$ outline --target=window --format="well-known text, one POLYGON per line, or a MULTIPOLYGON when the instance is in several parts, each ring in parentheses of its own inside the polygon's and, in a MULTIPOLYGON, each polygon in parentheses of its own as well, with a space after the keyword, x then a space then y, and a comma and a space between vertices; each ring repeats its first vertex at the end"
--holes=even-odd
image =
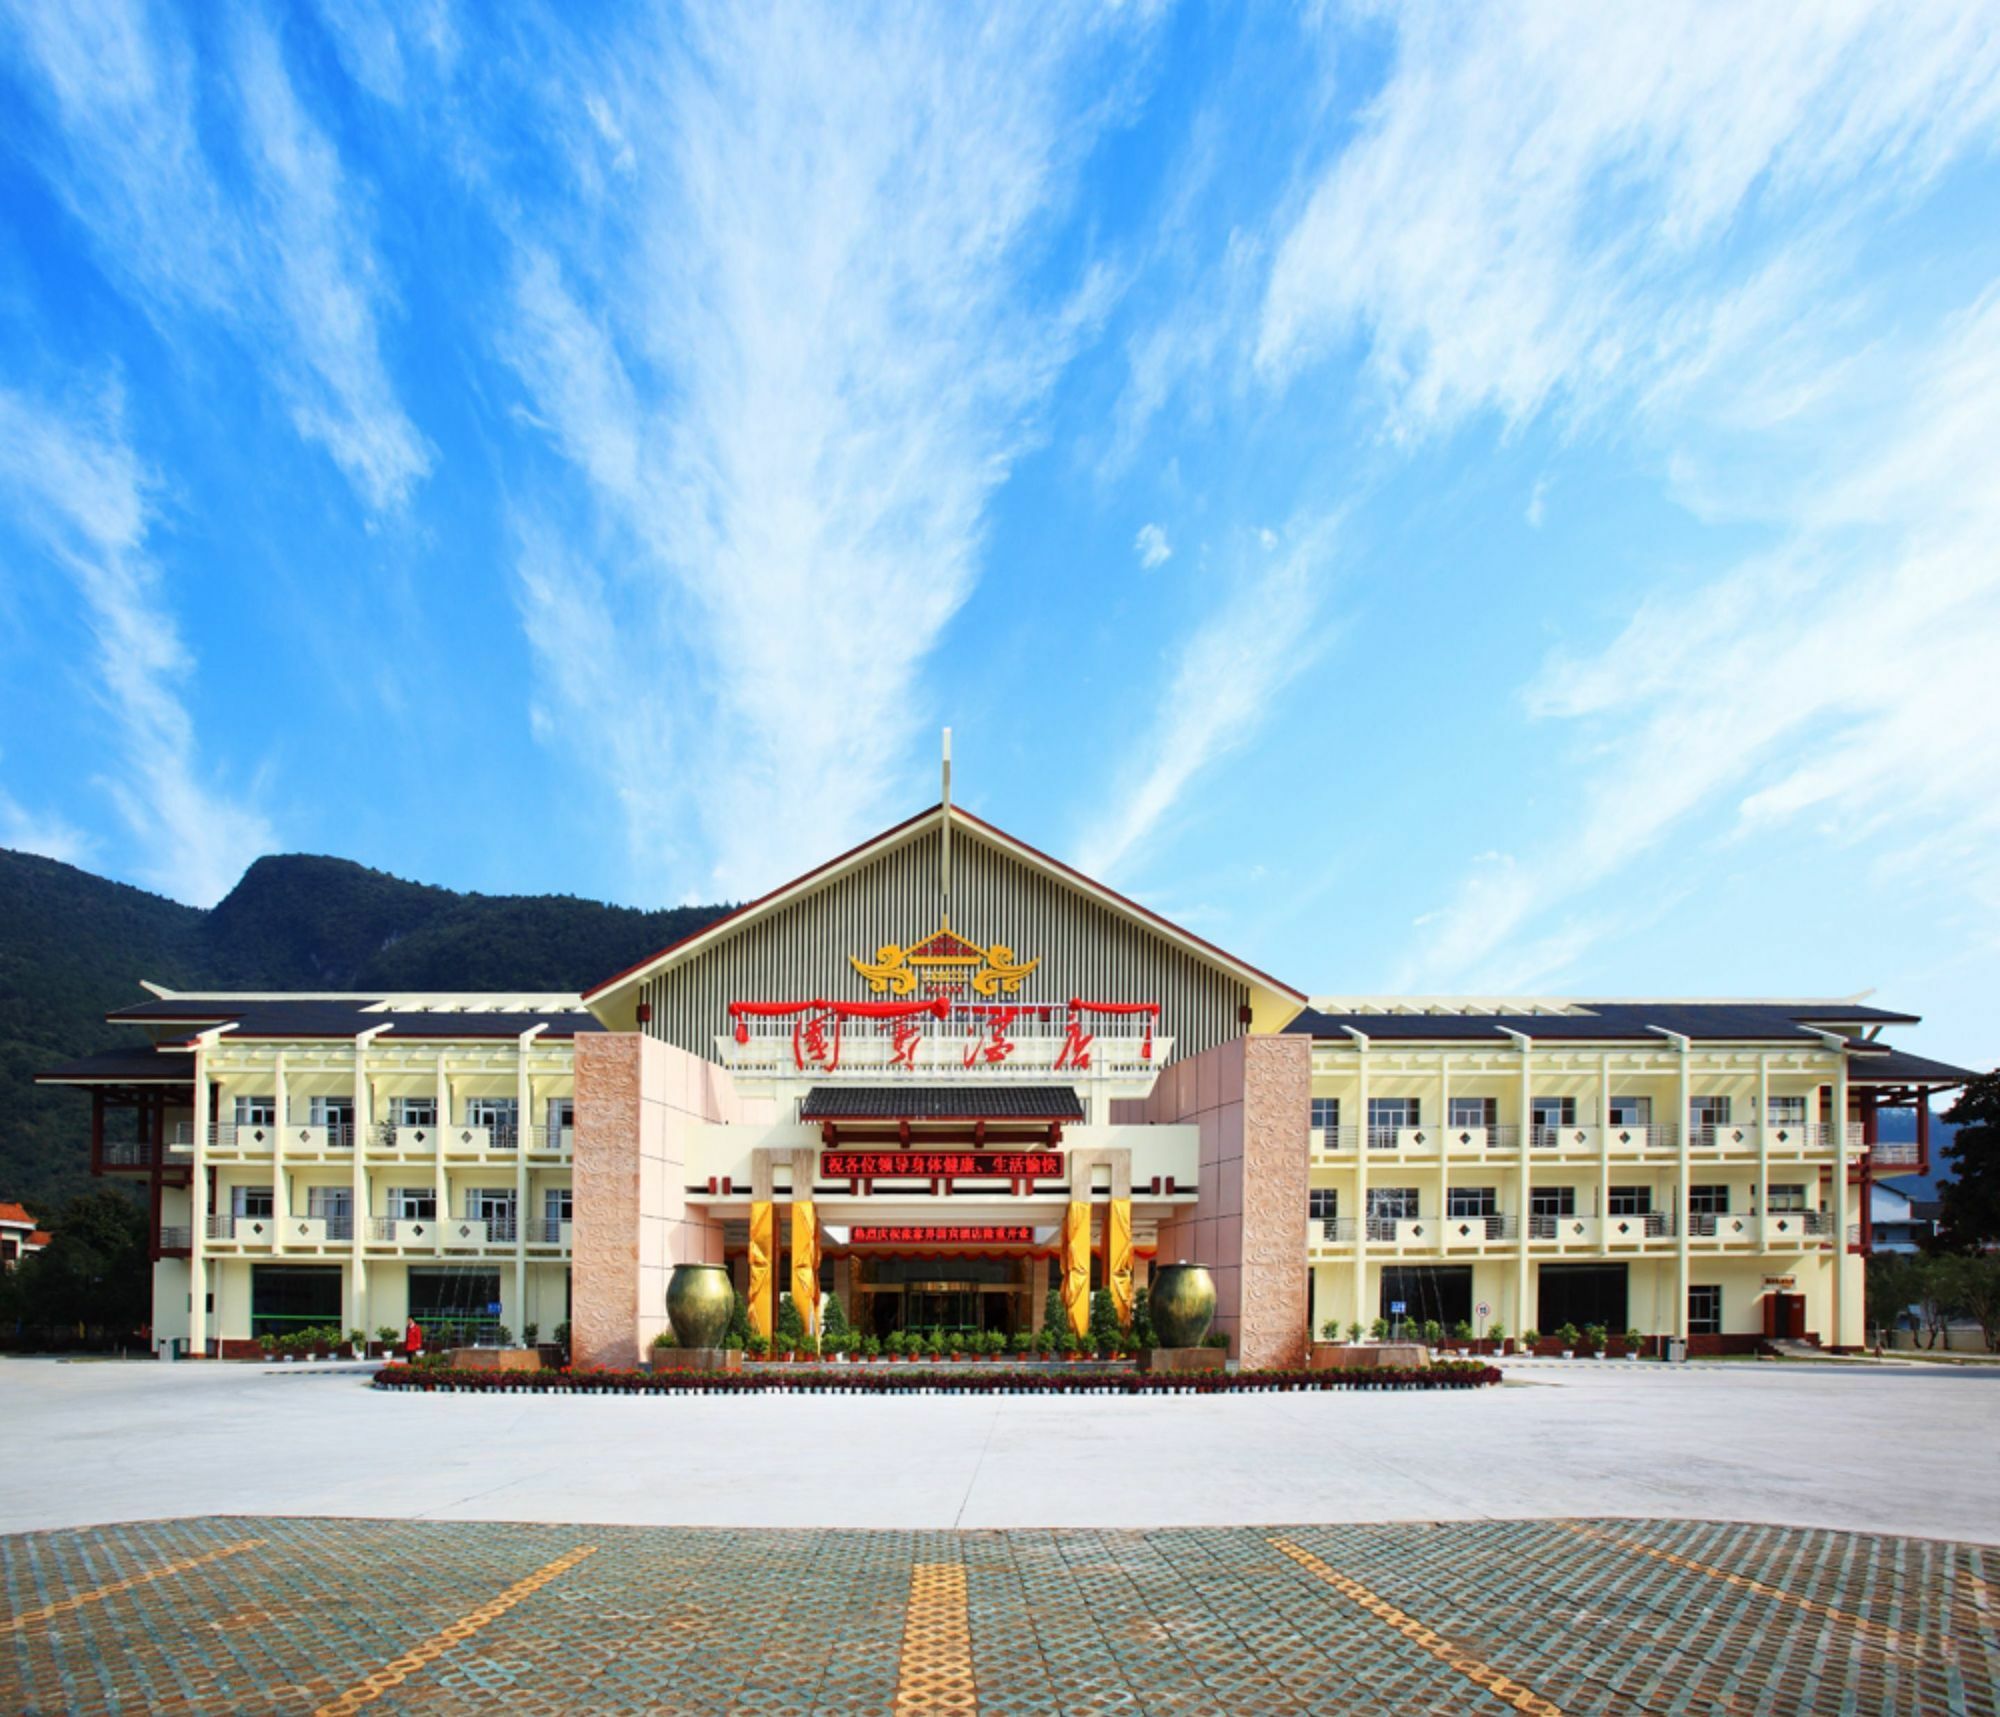
POLYGON ((1643 1216, 1651 1213, 1652 1205, 1651 1188, 1644 1186, 1614 1186, 1608 1190, 1607 1213, 1613 1216, 1643 1216))
POLYGON ((512 1188, 478 1188, 467 1191, 465 1203, 465 1219, 486 1222, 489 1240, 511 1240, 515 1238, 515 1221, 516 1211, 515 1194, 512 1188))
POLYGON ((1767 1188, 1767 1209, 1774 1212, 1803 1212, 1807 1210, 1805 1185, 1801 1183, 1770 1184, 1767 1188))
POLYGON ((1688 1310, 1688 1327, 1690 1335, 1718 1335, 1722 1333, 1722 1291, 1719 1285, 1691 1285, 1689 1289, 1688 1310))
POLYGON ((574 1098, 558 1098, 549 1100, 547 1124, 553 1134, 574 1128, 574 1098))
POLYGON ((491 1147, 497 1149, 511 1149, 516 1147, 517 1103, 513 1098, 468 1098, 465 1105, 467 1126, 488 1128, 491 1147))
POLYGON ((545 1188, 544 1199, 544 1220, 551 1225, 570 1222, 572 1218, 572 1191, 570 1187, 545 1188))
POLYGON ((1491 1129, 1497 1126, 1497 1099, 1477 1097, 1452 1097, 1448 1111, 1448 1124, 1451 1129, 1491 1129))
POLYGON ((347 1218, 351 1215, 352 1203, 351 1187, 312 1186, 307 1189, 307 1216, 317 1219, 347 1218))
POLYGON ((1710 1144, 1714 1142, 1713 1129, 1729 1126, 1731 1119, 1731 1100, 1727 1095, 1691 1096, 1689 1103, 1690 1144, 1710 1144))
POLYGON ((1338 1098, 1328 1097, 1313 1097, 1311 1101, 1311 1127, 1315 1132, 1330 1131, 1340 1126, 1340 1102, 1338 1098))
POLYGON ((1489 1187, 1454 1187, 1449 1190, 1447 1198, 1447 1215, 1456 1218, 1477 1218, 1498 1215, 1496 1189, 1489 1187))
POLYGON ((1309 1219, 1315 1221, 1329 1221, 1338 1218, 1338 1190, 1331 1188, 1311 1188, 1309 1192, 1309 1219))
POLYGON ((1575 1214, 1574 1186, 1533 1187, 1530 1194, 1530 1215, 1543 1217, 1569 1217, 1575 1214))
POLYGON ((235 1125, 240 1126, 257 1126, 270 1127, 276 1125, 276 1109, 275 1096, 268 1095, 241 1095, 234 1099, 235 1125))
POLYGON ((1418 1188, 1371 1187, 1367 1196, 1367 1213, 1371 1220, 1415 1219, 1418 1214, 1418 1188))
POLYGON ((1688 1198, 1688 1209, 1691 1214, 1721 1215, 1729 1213, 1730 1189, 1727 1184, 1694 1184, 1689 1187, 1688 1198))
MULTIPOLYGON (((343 1273, 340 1265, 321 1266, 253 1264, 251 1268, 251 1335, 285 1335, 306 1327, 331 1325, 337 1328, 343 1321, 342 1291, 343 1273)), ((214 1310, 211 1296, 208 1311, 214 1310)))
POLYGON ((273 1189, 269 1186, 235 1186, 231 1193, 231 1210, 234 1217, 269 1218, 274 1216, 273 1189))
POLYGON ((309 1124, 331 1126, 343 1125, 351 1126, 353 1121, 353 1100, 348 1097, 333 1097, 317 1096, 309 1099, 309 1124))
POLYGON ((1614 1095, 1610 1100, 1608 1123, 1615 1127, 1648 1127, 1651 1123, 1651 1098, 1647 1096, 1630 1095, 1620 1096, 1614 1095))
POLYGON ((1414 1097, 1390 1097, 1386 1098, 1370 1098, 1368 1107, 1369 1127, 1373 1130, 1420 1126, 1420 1101, 1414 1097))
POLYGON ((1536 1097, 1531 1100, 1531 1123, 1538 1128, 1574 1127, 1576 1121, 1576 1107, 1574 1097, 1536 1097))
POLYGON ((437 1105, 434 1097, 405 1097, 394 1098, 393 1114, 395 1125, 411 1127, 434 1128, 437 1124, 437 1105))
POLYGON ((434 1221, 437 1214, 435 1190, 431 1188, 389 1188, 387 1195, 387 1215, 394 1219, 413 1221, 434 1221))
POLYGON ((1790 1096, 1773 1096, 1768 1099, 1767 1123, 1773 1128, 1803 1128, 1807 1121, 1807 1099, 1804 1095, 1790 1096))

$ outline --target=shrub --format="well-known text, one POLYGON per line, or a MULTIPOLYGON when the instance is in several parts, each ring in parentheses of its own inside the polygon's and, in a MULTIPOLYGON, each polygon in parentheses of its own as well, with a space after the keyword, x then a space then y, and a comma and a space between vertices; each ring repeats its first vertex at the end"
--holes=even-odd
POLYGON ((267 1355, 276 1351, 278 1346, 278 1338, 272 1334, 267 1332, 256 1338, 259 1347, 267 1355))
POLYGON ((823 1300, 822 1325, 822 1338, 840 1344, 834 1351, 846 1351, 847 1340, 854 1332, 846 1314, 843 1303, 837 1294, 827 1294, 823 1300))
POLYGON ((1100 1288, 1092 1293, 1089 1308, 1088 1331, 1091 1344, 1099 1354, 1108 1357, 1123 1341, 1124 1331, 1117 1312, 1116 1302, 1108 1289, 1100 1288))
POLYGON ((1033 1340, 1034 1351, 1045 1357, 1055 1351, 1057 1344, 1057 1336, 1054 1326, 1046 1326, 1041 1330, 1034 1333, 1033 1340))
POLYGON ((1135 1291, 1132 1319, 1132 1336, 1135 1347, 1142 1351, 1148 1351, 1157 1346, 1157 1335, 1150 1316, 1150 1287, 1140 1287, 1135 1291))
POLYGON ((1489 1324, 1487 1330, 1487 1337, 1497 1343, 1503 1343, 1506 1337, 1506 1330, 1500 1322, 1496 1321, 1489 1324))
POLYGON ((1204 1338, 1202 1346, 1227 1351, 1231 1345, 1229 1335, 1223 1331, 1211 1329, 1204 1338))
POLYGON ((571 1324, 567 1320, 556 1324, 553 1334, 555 1342, 566 1350, 570 1347, 571 1339, 571 1324))
POLYGON ((1372 1339, 1379 1342, 1387 1340, 1391 1331, 1387 1318, 1377 1317, 1371 1324, 1369 1333, 1372 1339))
POLYGON ((527 1346, 534 1346, 538 1344, 539 1324, 534 1322, 530 1322, 524 1325, 523 1334, 523 1343, 527 1346))
POLYGON ((499 1347, 511 1347, 514 1342, 513 1334, 510 1328, 503 1324, 497 1324, 494 1329, 493 1336, 494 1344, 499 1347))
MULTIPOLYGON (((748 1301, 744 1294, 739 1291, 734 1294, 728 1334, 746 1345, 752 1331, 748 1301)), ((567 1326, 558 1326, 558 1340, 566 1340, 567 1326)))
POLYGON ((1424 1320, 1419 1327, 1420 1338, 1427 1346, 1436 1347, 1441 1341, 1444 1333, 1442 1324, 1436 1320, 1424 1320))
POLYGON ((1469 1321, 1461 1320, 1452 1326, 1451 1336, 1454 1341, 1463 1344, 1470 1344, 1474 1338, 1473 1327, 1469 1321))
POLYGON ((1321 1339, 1331 1344, 1340 1341, 1342 1327, 1338 1319, 1330 1318, 1323 1323, 1320 1330, 1321 1339))
POLYGON ((1026 1330, 1016 1331, 1011 1340, 1012 1351, 1019 1356, 1034 1352, 1035 1337, 1032 1332, 1026 1330))
POLYGON ((1045 1297, 1044 1316, 1043 1321, 1046 1328, 1053 1330, 1067 1323, 1067 1311, 1063 1304, 1059 1288, 1052 1284, 1048 1289, 1045 1297))
POLYGON ((1352 1343, 1359 1343, 1364 1335, 1364 1325, 1358 1321, 1351 1321, 1346 1327, 1348 1340, 1352 1343))
POLYGON ((795 1350, 806 1342, 803 1316, 789 1293, 780 1294, 773 1338, 782 1346, 795 1350))
POLYGON ((375 1332, 376 1340, 386 1345, 395 1345, 400 1338, 401 1332, 394 1326, 379 1326, 375 1332))
POLYGON ((882 1341, 871 1333, 861 1340, 861 1349, 865 1357, 872 1360, 880 1357, 882 1350, 882 1341))
POLYGON ((1626 1330, 1624 1338, 1628 1351, 1639 1352, 1643 1350, 1645 1342, 1645 1337, 1639 1329, 1633 1327, 1626 1330))
POLYGON ((1531 1350, 1541 1341, 1541 1335, 1538 1329, 1528 1328, 1522 1332, 1520 1339, 1521 1344, 1527 1349, 1531 1350))
POLYGON ((771 1350, 770 1340, 764 1334, 753 1328, 745 1341, 746 1351, 754 1358, 762 1358, 768 1355, 771 1350))
POLYGON ((652 1348, 657 1350, 677 1349, 677 1336, 669 1325, 657 1333, 651 1344, 652 1348))
POLYGON ((1565 1351, 1575 1351, 1581 1339, 1581 1333, 1573 1323, 1565 1323, 1556 1333, 1565 1351))

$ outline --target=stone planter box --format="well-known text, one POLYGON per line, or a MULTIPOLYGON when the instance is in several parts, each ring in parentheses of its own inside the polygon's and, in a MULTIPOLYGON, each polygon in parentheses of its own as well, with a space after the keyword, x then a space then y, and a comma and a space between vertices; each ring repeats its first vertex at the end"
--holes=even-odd
POLYGON ((453 1369, 476 1371, 534 1372, 541 1369, 540 1355, 535 1348, 487 1348, 473 1347, 450 1350, 450 1364, 453 1369))
POLYGON ((700 1349, 664 1348, 650 1350, 648 1368, 656 1374, 676 1371, 693 1372, 737 1373, 741 1369, 743 1358, 742 1350, 715 1348, 700 1349))
POLYGON ((1314 1370, 1353 1368, 1425 1368, 1430 1364, 1430 1355, 1423 1345, 1410 1343, 1348 1344, 1313 1343, 1310 1350, 1309 1367, 1314 1370))
POLYGON ((1158 1348, 1136 1355, 1136 1367, 1141 1373, 1172 1374, 1225 1371, 1228 1357, 1227 1350, 1220 1348, 1198 1347, 1194 1348, 1158 1348))

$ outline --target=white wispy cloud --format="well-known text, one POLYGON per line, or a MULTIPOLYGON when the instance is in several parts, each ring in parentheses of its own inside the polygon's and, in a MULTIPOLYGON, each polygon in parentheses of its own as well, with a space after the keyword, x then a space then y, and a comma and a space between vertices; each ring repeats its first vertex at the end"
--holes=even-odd
POLYGON ((1165 531, 1159 524, 1150 522, 1141 526, 1135 538, 1134 547, 1143 569, 1151 570, 1165 563, 1172 555, 1173 551, 1165 531))
MULTIPOLYGON (((196 904, 211 904, 230 888, 251 859, 276 846, 270 825, 258 810, 205 779, 183 690, 194 671, 146 544, 149 524, 148 476, 124 435, 116 396, 88 408, 59 405, 0 388, 0 489, 13 513, 68 578, 82 603, 82 618, 94 644, 93 689, 107 718, 112 743, 103 780, 133 838, 133 875, 171 895, 196 904)), ((29 817, 30 828, 60 826, 29 817)))
POLYGON ((1591 744, 1572 810, 1531 855, 1491 855, 1465 877, 1452 901, 1423 925, 1404 983, 1480 987, 1518 980, 1535 947, 1559 941, 1574 955, 1588 942, 1571 934, 1593 888, 1619 876, 1674 835, 1707 821, 1712 839, 1746 839, 1805 826, 1813 843, 1868 843, 1904 881, 1977 906, 1965 934, 2000 952, 2000 748, 1991 711, 1992 664, 2000 659, 2000 499, 1990 475, 2000 464, 2000 295, 1990 295, 1951 320, 1920 352, 1882 351, 1874 364, 1905 396, 1887 420, 1829 404, 1829 415, 1850 421, 1845 445, 1784 498, 1796 522, 1783 543, 1698 586, 1657 590, 1603 647, 1552 653, 1526 692, 1531 716, 1576 724, 1591 744))
POLYGON ((1320 623, 1337 521, 1330 517, 1299 524, 1279 552, 1264 544, 1258 561, 1240 551, 1237 574, 1213 611, 1181 641, 1152 716, 1139 760, 1078 843, 1078 866, 1092 875, 1112 877, 1130 854, 1156 832, 1191 783, 1206 769, 1254 736, 1279 694, 1331 643, 1331 629, 1320 623))
POLYGON ((87 833, 56 812, 29 809, 4 790, 0 788, 0 847, 33 853, 72 864, 81 864, 95 856, 95 844, 87 833))
POLYGON ((372 509, 399 506, 430 469, 434 452, 404 411, 381 355, 380 323, 393 297, 366 226, 366 191, 346 174, 331 141, 297 99, 275 34, 253 14, 233 20, 230 94, 222 112, 204 103, 204 81, 190 45, 171 13, 117 0, 85 0, 54 7, 0 0, 50 124, 32 155, 63 203, 88 232, 107 271, 169 336, 183 315, 216 319, 240 341, 284 401, 301 436, 322 446, 372 509), (240 146, 245 172, 227 173, 206 140, 213 133, 240 146))
POLYGON ((1586 411, 1613 389, 1647 389, 1702 355, 1710 363, 1783 326, 1794 301, 1769 274, 1762 294, 1739 292, 1768 257, 1732 253, 1746 207, 1808 209, 1841 190, 1848 215, 1911 193, 1968 150, 1986 147, 2000 112, 2000 37, 1984 4, 1867 8, 1795 4, 1726 11, 1695 5, 1582 9, 1553 1, 1492 9, 1414 8, 1397 13, 1394 68, 1352 143, 1335 158, 1280 244, 1263 302, 1256 357, 1267 376, 1292 377, 1316 355, 1357 342, 1406 434, 1486 408, 1517 422, 1558 401, 1586 411))
POLYGON ((640 29, 596 62, 565 67, 551 100, 569 119, 578 182, 606 202, 583 219, 522 217, 511 316, 497 337, 554 446, 586 479, 609 532, 593 563, 553 575, 543 555, 524 611, 556 719, 621 797, 636 853, 706 852, 712 887, 741 891, 809 861, 881 816, 899 764, 929 722, 922 667, 978 576, 986 502, 1032 437, 1052 379, 1102 315, 1111 275, 1091 267, 1052 294, 1029 275, 1101 116, 1074 100, 1080 67, 1110 25, 1089 15, 799 12, 728 6, 688 14, 688 40, 658 41, 640 29), (561 635, 579 622, 617 646, 588 682, 553 671, 561 635), (665 754, 600 747, 596 734, 632 721, 673 742, 665 754))

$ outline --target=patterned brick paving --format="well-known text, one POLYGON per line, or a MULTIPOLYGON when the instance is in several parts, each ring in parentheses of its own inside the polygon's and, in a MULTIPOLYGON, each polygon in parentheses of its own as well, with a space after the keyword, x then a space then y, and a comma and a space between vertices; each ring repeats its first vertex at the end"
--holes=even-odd
POLYGON ((207 1519, 0 1538, 0 1712, 601 1712, 1374 1713, 1993 1713, 2000 1679, 1996 1552, 1959 1544, 1737 1525, 1602 1521, 1111 1532, 907 1533, 701 1531, 460 1523, 207 1519))

